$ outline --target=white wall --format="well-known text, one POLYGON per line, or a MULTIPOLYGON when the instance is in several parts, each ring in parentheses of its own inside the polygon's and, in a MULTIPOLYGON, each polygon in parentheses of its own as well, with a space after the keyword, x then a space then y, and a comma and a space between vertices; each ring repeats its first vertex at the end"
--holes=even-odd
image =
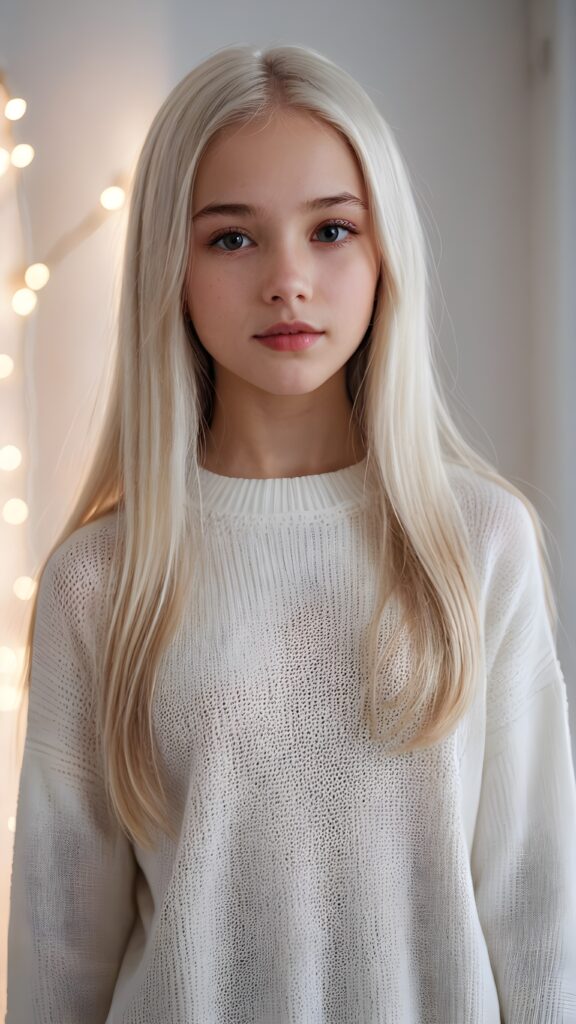
POLYGON ((573 397, 576 381, 576 4, 573 0, 530 0, 530 37, 529 41, 531 117, 530 200, 531 246, 530 287, 533 354, 530 397, 532 450, 531 461, 533 480, 544 492, 534 499, 551 532, 550 549, 559 608, 558 651, 568 685, 573 747, 576 742, 576 545, 574 538, 576 498, 576 404, 573 397))
MULTIPOLYGON (((562 550, 566 569, 559 591, 564 626, 574 625, 576 557, 567 510, 574 508, 574 425, 569 381, 574 382, 574 226, 562 220, 567 203, 573 213, 574 131, 566 130, 576 107, 567 105, 575 83, 568 75, 575 8, 571 0, 365 0, 355 4, 333 0, 294 0, 283 6, 252 0, 195 5, 179 0, 102 0, 96 5, 20 0, 4 14, 0 58, 14 94, 26 96, 30 111, 15 129, 16 141, 32 141, 37 158, 22 174, 26 261, 41 259, 62 234, 81 221, 115 173, 131 170, 150 120, 170 89, 192 66, 216 48, 231 43, 302 43, 315 47, 348 69, 367 89, 392 127, 409 164, 437 266, 434 306, 445 378, 457 377, 459 419, 473 441, 536 502, 562 550), (537 78, 538 26, 544 20, 553 39, 553 70, 537 78), (558 144, 557 124, 565 126, 558 144)), ((27 573, 56 535, 75 487, 95 391, 110 343, 122 218, 116 215, 57 268, 25 330, 29 394, 29 464, 20 485, 30 504, 30 563, 20 570, 27 573)), ((16 778, 0 806, 0 847, 6 815, 14 813, 16 778)), ((0 922, 6 921, 7 876, 4 872, 0 897, 0 922)), ((572 716, 576 705, 575 674, 566 672, 572 716)), ((572 656, 560 634, 560 660, 572 656)), ((0 925, 0 970, 4 960, 0 925)), ((0 608, 11 598, 1 593, 0 608)), ((4 850, 3 868, 12 852, 4 850)))

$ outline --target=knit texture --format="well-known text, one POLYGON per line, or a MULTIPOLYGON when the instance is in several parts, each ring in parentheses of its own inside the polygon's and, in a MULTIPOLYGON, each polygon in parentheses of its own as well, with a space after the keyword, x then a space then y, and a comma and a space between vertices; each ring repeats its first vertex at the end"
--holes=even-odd
MULTIPOLYGON (((236 479, 200 470, 208 571, 161 663, 153 711, 162 771, 179 811, 177 844, 158 833, 154 852, 131 845, 106 810, 95 741, 89 652, 97 642, 104 585, 120 520, 113 513, 78 530, 53 554, 42 577, 34 639, 26 738, 17 809, 9 929, 8 1024, 501 1024, 576 1023, 576 788, 568 725, 567 692, 547 619, 533 526, 522 501, 467 469, 451 469, 480 584, 484 641, 473 706, 444 742, 396 757, 370 739, 360 703, 367 670, 365 639, 376 593, 378 534, 366 460, 336 472, 285 479, 236 479)), ((390 693, 407 679, 411 647, 405 643, 382 681, 390 693)), ((384 643, 395 621, 393 601, 380 637, 384 643)))

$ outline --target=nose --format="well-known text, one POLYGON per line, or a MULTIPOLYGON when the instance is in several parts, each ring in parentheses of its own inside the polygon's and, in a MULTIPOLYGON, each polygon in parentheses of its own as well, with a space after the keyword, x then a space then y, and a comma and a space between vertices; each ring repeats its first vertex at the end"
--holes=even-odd
POLYGON ((263 298, 265 302, 278 301, 290 302, 297 297, 306 300, 311 299, 313 292, 312 275, 306 256, 302 250, 293 245, 285 244, 270 252, 266 258, 263 289, 263 298))

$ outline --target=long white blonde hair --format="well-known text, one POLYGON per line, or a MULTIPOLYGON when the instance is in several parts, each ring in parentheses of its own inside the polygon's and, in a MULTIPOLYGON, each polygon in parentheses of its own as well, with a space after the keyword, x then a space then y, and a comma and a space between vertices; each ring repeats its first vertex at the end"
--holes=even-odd
MULTIPOLYGON (((150 826, 176 838, 157 764, 152 707, 159 662, 181 619, 195 569, 201 565, 201 526, 191 514, 190 492, 199 487, 198 465, 212 414, 214 375, 211 359, 185 318, 183 300, 191 238, 191 198, 196 172, 205 148, 219 130, 283 108, 296 108, 335 127, 351 145, 365 179, 373 227, 381 255, 381 271, 370 328, 347 365, 347 381, 353 414, 364 438, 379 511, 380 592, 369 631, 371 673, 364 700, 371 738, 378 743, 392 720, 396 736, 427 706, 429 714, 407 741, 394 749, 398 753, 436 743, 450 732, 471 703, 481 644, 477 586, 463 519, 450 483, 449 464, 465 466, 502 485, 525 503, 536 529, 551 621, 555 614, 539 517, 528 499, 467 444, 450 416, 433 363, 430 338, 426 246, 406 168, 387 124, 364 89, 344 70, 314 50, 301 46, 277 46, 263 51, 242 44, 217 50, 181 80, 158 110, 145 140, 134 175, 124 256, 114 368, 106 413, 94 456, 69 519, 42 564, 38 581, 51 555, 77 528, 115 511, 122 523, 106 596, 107 637, 96 663, 96 722, 108 799, 127 836, 150 848, 150 826), (413 673, 401 692, 385 700, 379 681, 406 629, 414 649, 413 673), (386 604, 393 595, 403 613, 384 651, 378 649, 379 628, 386 604)), ((22 684, 28 685, 37 603, 33 601, 22 684)))

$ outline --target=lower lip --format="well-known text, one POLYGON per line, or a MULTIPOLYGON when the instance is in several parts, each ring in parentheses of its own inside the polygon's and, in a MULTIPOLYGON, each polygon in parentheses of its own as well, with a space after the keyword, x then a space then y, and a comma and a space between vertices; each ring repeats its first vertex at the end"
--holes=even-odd
POLYGON ((284 334, 260 337, 256 336, 256 339, 267 347, 281 351, 291 351, 309 348, 325 332, 311 333, 284 334))

